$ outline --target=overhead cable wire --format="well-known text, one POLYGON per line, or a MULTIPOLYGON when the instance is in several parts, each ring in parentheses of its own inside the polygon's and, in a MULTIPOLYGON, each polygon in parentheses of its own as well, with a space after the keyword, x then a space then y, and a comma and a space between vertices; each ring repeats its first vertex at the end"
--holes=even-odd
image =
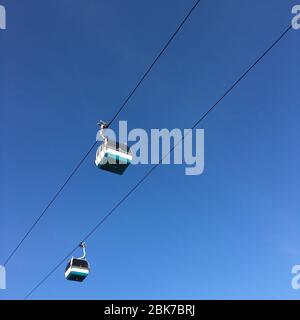
MULTIPOLYGON (((177 28, 173 33, 151 64, 146 70, 140 79, 132 90, 121 105, 113 117, 108 124, 107 128, 112 124, 131 99, 137 90, 148 76, 150 72, 170 45, 176 36, 182 28, 196 8, 201 0, 197 0, 196 2, 188 12, 183 19, 177 28)), ((71 179, 76 173, 97 144, 96 140, 91 146, 65 181, 48 203, 45 208, 41 213, 34 221, 28 230, 22 238, 17 245, 11 252, 5 261, 3 266, 6 266, 16 253, 19 249, 23 243, 40 221, 67 185, 71 179)))
MULTIPOLYGON (((196 122, 192 125, 191 130, 198 126, 200 122, 201 122, 219 105, 221 101, 233 91, 238 85, 252 70, 285 36, 291 30, 292 26, 289 26, 259 57, 252 65, 245 70, 242 74, 220 97, 196 122)), ((83 239, 82 242, 84 242, 94 234, 104 223, 116 210, 124 202, 125 202, 130 195, 147 179, 162 162, 166 156, 167 156, 175 149, 178 144, 182 142, 189 133, 189 132, 184 135, 184 137, 177 142, 170 150, 167 154, 160 158, 159 163, 155 165, 136 183, 134 187, 129 190, 126 194, 91 230, 83 239)), ((51 275, 69 258, 78 247, 78 245, 72 250, 36 285, 30 291, 24 298, 25 300, 29 298, 51 275)))

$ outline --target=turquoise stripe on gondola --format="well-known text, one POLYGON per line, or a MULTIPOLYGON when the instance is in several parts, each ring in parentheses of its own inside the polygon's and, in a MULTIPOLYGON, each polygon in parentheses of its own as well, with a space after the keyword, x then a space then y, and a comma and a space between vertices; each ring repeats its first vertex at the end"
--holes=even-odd
POLYGON ((105 155, 105 157, 109 157, 126 164, 129 163, 130 165, 131 161, 130 160, 122 157, 118 155, 110 154, 112 153, 107 152, 105 155))
POLYGON ((78 272, 74 271, 71 271, 69 275, 68 274, 68 278, 75 275, 78 276, 85 276, 85 277, 89 274, 87 273, 78 272))

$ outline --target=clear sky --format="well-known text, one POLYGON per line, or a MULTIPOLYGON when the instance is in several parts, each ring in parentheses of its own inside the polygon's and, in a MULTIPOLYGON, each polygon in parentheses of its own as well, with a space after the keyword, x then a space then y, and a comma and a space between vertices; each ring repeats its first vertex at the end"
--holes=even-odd
MULTIPOLYGON (((32 295, 32 299, 179 299, 234 298, 241 299, 300 298, 300 292, 291 288, 291 268, 300 262, 300 230, 299 72, 300 31, 292 30, 233 92, 218 107, 200 126, 205 129, 205 172, 199 176, 184 176, 184 166, 176 165, 162 166, 134 193, 87 243, 91 272, 83 284, 64 280, 64 266, 60 268, 32 295)), ((94 140, 99 119, 109 120, 191 6, 195 1, 80 0, 0 0, 7 10, 7 31, 0 31, 0 85, 1 149, 0 186, 0 265, 4 261, 94 140)), ((297 1, 275 0, 202 0, 196 11, 118 119, 127 120, 129 128, 189 128, 223 93, 236 79, 290 24, 292 7, 297 1)), ((149 169, 150 165, 131 166, 123 176, 112 175, 95 167, 93 153, 7 266, 7 290, 0 290, 0 299, 20 299, 76 245, 81 239, 149 169)))

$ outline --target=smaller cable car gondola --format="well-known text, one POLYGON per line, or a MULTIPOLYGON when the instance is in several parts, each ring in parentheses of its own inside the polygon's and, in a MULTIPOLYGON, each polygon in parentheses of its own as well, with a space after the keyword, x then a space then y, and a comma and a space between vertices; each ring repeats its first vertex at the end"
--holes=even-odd
POLYGON ((81 243, 79 246, 83 249, 83 256, 79 258, 74 258, 73 256, 67 265, 65 271, 65 277, 67 280, 80 282, 84 281, 87 276, 88 276, 90 269, 88 261, 86 259, 86 247, 85 243, 81 243))
POLYGON ((127 145, 117 142, 110 140, 106 137, 105 137, 103 132, 106 127, 107 129, 107 124, 103 122, 99 123, 101 129, 100 132, 103 139, 103 143, 99 147, 96 153, 95 163, 97 167, 103 170, 109 171, 117 174, 122 175, 132 161, 133 157, 130 149, 127 145))

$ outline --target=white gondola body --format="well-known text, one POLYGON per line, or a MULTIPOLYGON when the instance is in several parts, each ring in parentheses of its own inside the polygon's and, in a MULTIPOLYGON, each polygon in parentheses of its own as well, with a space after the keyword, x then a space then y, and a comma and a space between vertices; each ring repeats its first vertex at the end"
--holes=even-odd
POLYGON ((129 147, 123 144, 109 140, 105 140, 102 144, 97 150, 95 163, 98 168, 119 174, 123 174, 124 172, 132 161, 133 157, 131 151, 129 147))
POLYGON ((65 277, 67 280, 83 282, 85 279, 88 275, 90 270, 89 265, 87 261, 83 259, 78 259, 72 258, 70 262, 68 264, 65 271, 65 277))

